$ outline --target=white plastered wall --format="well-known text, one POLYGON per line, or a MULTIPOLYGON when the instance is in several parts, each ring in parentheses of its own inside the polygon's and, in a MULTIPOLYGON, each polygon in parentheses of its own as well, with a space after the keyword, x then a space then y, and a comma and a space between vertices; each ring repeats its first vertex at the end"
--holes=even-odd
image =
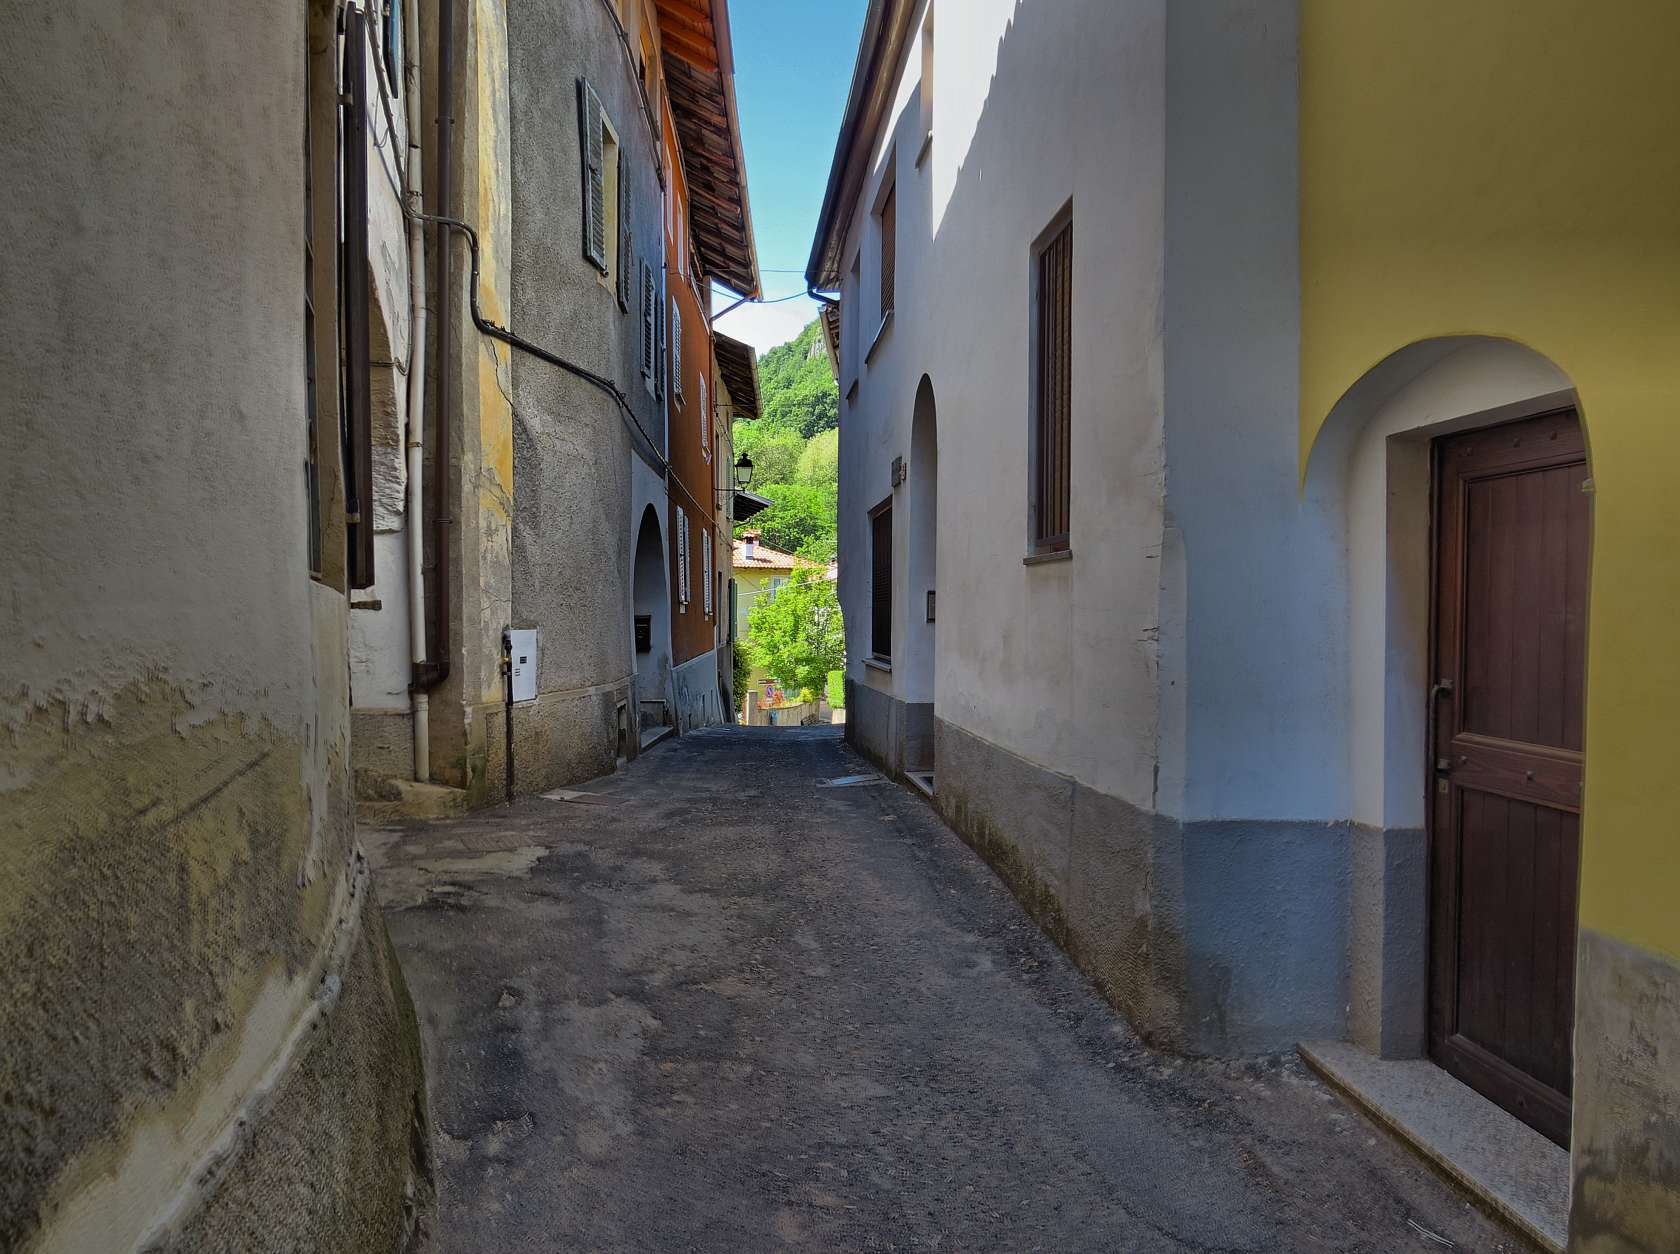
POLYGON ((847 282, 841 388, 858 377, 856 400, 842 402, 840 589, 848 614, 849 676, 908 700, 894 674, 868 667, 869 509, 891 493, 895 504, 894 627, 913 621, 908 490, 890 483, 892 459, 909 456, 915 394, 924 373, 932 380, 939 423, 938 715, 970 733, 1144 808, 1153 803, 1156 743, 1159 552, 1162 532, 1161 307, 1164 5, 1083 0, 1047 5, 1008 0, 964 0, 960 22, 944 13, 936 34, 932 142, 922 166, 921 38, 907 47, 891 115, 847 231, 843 271, 860 255, 860 291, 847 282), (1071 199, 1074 222, 1072 560, 1026 566, 1031 245, 1071 199), (879 243, 873 210, 886 177, 897 178, 897 258, 894 320, 864 362, 879 323, 879 243))

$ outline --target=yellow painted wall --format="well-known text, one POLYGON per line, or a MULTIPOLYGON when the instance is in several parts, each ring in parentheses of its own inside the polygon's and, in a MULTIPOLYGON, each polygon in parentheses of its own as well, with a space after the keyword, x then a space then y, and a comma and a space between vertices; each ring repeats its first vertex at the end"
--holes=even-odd
POLYGON ((1571 377, 1580 395, 1596 487, 1588 665, 1586 806, 1583 826, 1582 923, 1644 947, 1680 957, 1680 804, 1673 783, 1680 768, 1680 7, 1674 0, 1405 0, 1303 0, 1301 46, 1302 466, 1322 422, 1342 393, 1376 362, 1409 343, 1441 335, 1482 334, 1512 338, 1548 356, 1571 377))

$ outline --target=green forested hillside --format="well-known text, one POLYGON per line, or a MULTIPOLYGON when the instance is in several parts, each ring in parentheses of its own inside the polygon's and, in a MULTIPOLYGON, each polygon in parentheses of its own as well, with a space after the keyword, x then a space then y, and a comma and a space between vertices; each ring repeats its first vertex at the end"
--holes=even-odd
POLYGON ((750 456, 756 466, 752 490, 776 504, 737 527, 737 535, 748 528, 760 531, 767 545, 824 562, 834 555, 838 466, 838 395, 817 321, 813 320, 792 342, 771 349, 759 359, 761 418, 734 424, 734 447, 750 456))

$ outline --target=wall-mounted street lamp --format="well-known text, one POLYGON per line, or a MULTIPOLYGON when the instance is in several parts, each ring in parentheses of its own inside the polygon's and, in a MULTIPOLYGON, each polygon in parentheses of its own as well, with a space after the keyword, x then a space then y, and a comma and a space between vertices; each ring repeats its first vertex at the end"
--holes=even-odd
POLYGON ((737 489, 745 489, 751 482, 755 465, 744 451, 734 465, 735 484, 737 489))

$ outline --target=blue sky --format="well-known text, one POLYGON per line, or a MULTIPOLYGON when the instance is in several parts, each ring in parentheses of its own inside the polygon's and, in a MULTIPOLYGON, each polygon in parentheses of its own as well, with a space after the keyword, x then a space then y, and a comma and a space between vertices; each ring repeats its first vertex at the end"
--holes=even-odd
MULTIPOLYGON (((804 291, 803 269, 809 254, 853 66, 867 0, 729 0, 737 95, 748 173, 749 193, 766 298, 804 291)), ((803 297, 780 304, 743 307, 720 320, 718 330, 754 345, 760 352, 794 337, 815 314, 815 303, 803 297)))

